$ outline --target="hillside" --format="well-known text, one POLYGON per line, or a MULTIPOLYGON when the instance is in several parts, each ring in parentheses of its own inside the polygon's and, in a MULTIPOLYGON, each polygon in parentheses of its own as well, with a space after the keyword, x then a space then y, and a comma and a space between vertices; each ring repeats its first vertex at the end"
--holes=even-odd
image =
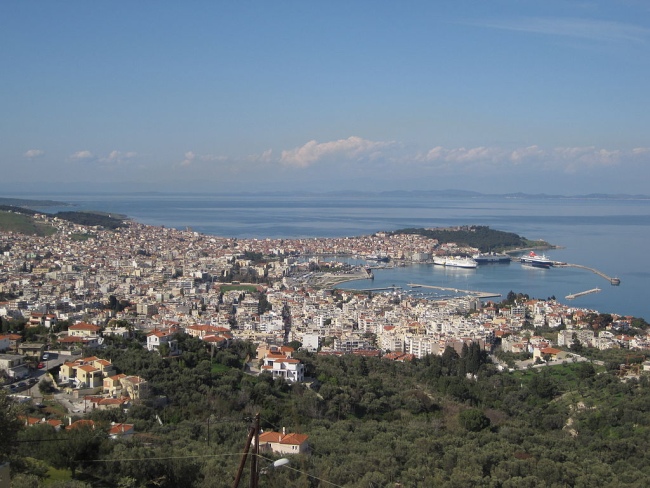
POLYGON ((490 229, 489 226, 462 226, 460 227, 424 229, 426 228, 410 228, 402 229, 391 232, 391 234, 415 234, 438 240, 441 243, 449 243, 453 242, 458 244, 477 248, 482 252, 500 252, 510 250, 535 247, 540 248, 553 247, 545 241, 532 241, 513 233, 490 229))
POLYGON ((54 227, 44 224, 36 222, 33 217, 24 214, 0 210, 0 231, 13 232, 28 235, 37 235, 39 236, 50 235, 56 232, 54 227))
MULTIPOLYGON (((166 359, 134 343, 109 340, 102 353, 121 373, 142 375, 162 402, 146 401, 127 410, 91 411, 88 415, 100 428, 56 433, 50 426, 32 427, 8 433, 15 462, 29 457, 79 476, 93 486, 143 486, 186 487, 229 486, 236 469, 250 422, 244 419, 260 412, 263 430, 299 432, 309 435, 310 455, 290 455, 292 469, 279 470, 266 477, 264 486, 336 486, 357 487, 402 485, 447 487, 482 486, 518 487, 567 486, 648 486, 650 475, 648 468, 650 430, 648 377, 620 379, 616 369, 595 368, 591 363, 573 363, 541 369, 499 373, 476 344, 466 348, 459 354, 449 347, 442 355, 404 362, 357 356, 325 356, 302 353, 297 355, 305 364, 307 376, 317 379, 310 387, 272 379, 271 375, 251 376, 242 373, 244 359, 254 353, 252 344, 237 342, 215 354, 197 339, 177 335, 181 356, 166 359), (129 443, 105 438, 96 433, 113 422, 133 423, 137 434, 129 443), (58 442, 36 442, 42 438, 58 442)), ((265 452, 265 465, 277 457, 265 452)), ((33 411, 27 415, 44 415, 33 411)))
POLYGON ((54 206, 59 207, 63 207, 74 206, 68 203, 52 200, 46 200, 26 199, 14 198, 0 197, 0 205, 5 206, 30 207, 39 207, 37 208, 54 206))
MULTIPOLYGON (((44 213, 21 207, 17 207, 6 205, 0 205, 0 231, 9 231, 24 234, 48 235, 55 232, 53 227, 35 221, 34 215, 44 213)), ((44 214, 53 218, 55 217, 75 224, 94 227, 97 226, 107 229, 115 229, 124 226, 123 218, 115 218, 104 213, 64 211, 53 214, 44 214)))

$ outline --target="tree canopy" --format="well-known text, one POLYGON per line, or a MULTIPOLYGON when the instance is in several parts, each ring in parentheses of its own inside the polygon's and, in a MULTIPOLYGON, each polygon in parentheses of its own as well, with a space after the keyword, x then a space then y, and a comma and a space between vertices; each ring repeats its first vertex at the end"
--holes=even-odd
MULTIPOLYGON (((623 380, 586 362, 531 370, 499 373, 478 344, 469 344, 459 353, 449 347, 443 354, 405 362, 353 355, 337 356, 295 353, 304 363, 310 384, 290 384, 266 374, 254 376, 244 373, 244 363, 255 351, 251 343, 236 341, 230 348, 213 351, 198 339, 178 335, 180 356, 167 358, 142 348, 109 346, 101 352, 124 374, 138 374, 147 379, 153 394, 150 399, 133 405, 128 411, 92 411, 88 417, 96 423, 95 434, 56 432, 46 426, 7 431, 0 441, 17 437, 13 459, 35 458, 48 465, 74 469, 76 477, 96 486, 201 487, 231 485, 252 415, 260 412, 262 429, 309 434, 310 455, 291 456, 292 470, 280 470, 265 478, 265 486, 325 486, 318 479, 345 487, 392 486, 398 482, 405 486, 647 486, 650 481, 650 415, 650 383, 647 377, 623 380), (137 434, 128 442, 107 439, 105 429, 112 422, 134 423, 137 434), (58 441, 34 443, 33 439, 53 439, 58 441)), ((23 463, 24 473, 38 473, 23 463)))

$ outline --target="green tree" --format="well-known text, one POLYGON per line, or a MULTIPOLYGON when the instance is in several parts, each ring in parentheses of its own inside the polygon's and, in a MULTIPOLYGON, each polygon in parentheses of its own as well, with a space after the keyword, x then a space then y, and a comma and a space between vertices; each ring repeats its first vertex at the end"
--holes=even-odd
POLYGON ((102 439, 105 435, 101 430, 86 425, 63 431, 59 435, 66 438, 65 444, 61 448, 57 450, 57 456, 54 460, 54 465, 60 468, 65 468, 70 469, 74 478, 78 469, 86 466, 88 462, 97 458, 102 439))
POLYGON ((575 331, 572 335, 572 341, 569 347, 570 350, 576 353, 578 353, 582 352, 583 348, 582 344, 579 340, 575 331))
POLYGON ((19 430, 21 428, 21 424, 17 417, 17 409, 16 404, 9 399, 4 392, 0 392, 0 461, 5 461, 15 449, 16 445, 15 441, 19 430))
POLYGON ((459 422, 462 427, 469 431, 474 432, 478 432, 490 426, 490 419, 484 415, 482 411, 478 409, 466 409, 468 410, 461 411, 459 415, 459 422))

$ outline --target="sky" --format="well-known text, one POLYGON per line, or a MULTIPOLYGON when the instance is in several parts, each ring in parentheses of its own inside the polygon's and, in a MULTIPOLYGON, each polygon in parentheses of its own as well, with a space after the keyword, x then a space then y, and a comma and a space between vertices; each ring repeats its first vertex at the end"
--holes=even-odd
POLYGON ((32 190, 93 191, 196 191, 471 190, 489 193, 517 192, 562 194, 609 193, 650 193, 650 5, 646 0, 548 0, 362 1, 346 0, 310 1, 80 1, 0 1, 0 191, 32 190))

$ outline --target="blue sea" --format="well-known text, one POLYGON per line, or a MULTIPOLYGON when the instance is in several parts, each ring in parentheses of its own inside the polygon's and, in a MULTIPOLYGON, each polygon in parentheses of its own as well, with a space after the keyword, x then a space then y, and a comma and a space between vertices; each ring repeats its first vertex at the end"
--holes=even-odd
MULTIPOLYGON (((37 194, 4 194, 8 197, 58 200, 76 205, 75 210, 94 210, 124 214, 141 223, 182 229, 189 228, 205 234, 243 238, 287 238, 367 235, 378 231, 414 227, 434 227, 460 225, 487 225, 494 229, 513 232, 531 239, 541 239, 563 247, 546 252, 551 259, 593 267, 610 276, 621 278, 621 286, 612 286, 604 279, 586 270, 571 268, 540 269, 523 267, 518 263, 482 266, 475 270, 446 269, 429 265, 418 265, 376 271, 372 287, 417 283, 506 294, 511 290, 539 298, 555 297, 561 302, 606 313, 617 313, 650 319, 650 260, 647 252, 650 240, 650 200, 581 199, 565 198, 509 198, 498 196, 454 197, 425 195, 416 193, 343 195, 325 194, 267 195, 245 194, 132 193, 78 194, 41 193, 37 194), (600 287, 601 291, 568 302, 565 295, 600 287)), ((369 288, 369 281, 347 284, 348 287, 369 288)), ((50 212, 71 209, 51 207, 43 210, 50 212)))

